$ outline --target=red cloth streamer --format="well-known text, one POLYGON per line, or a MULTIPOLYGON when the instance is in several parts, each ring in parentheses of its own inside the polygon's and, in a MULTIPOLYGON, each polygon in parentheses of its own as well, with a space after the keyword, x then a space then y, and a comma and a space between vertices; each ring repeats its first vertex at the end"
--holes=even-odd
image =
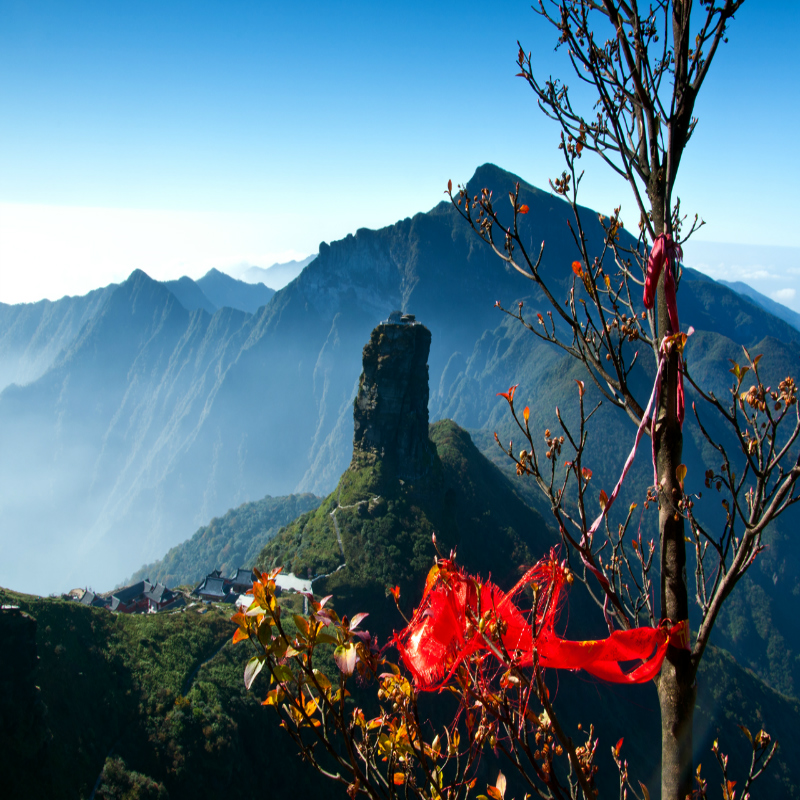
POLYGON ((556 617, 564 599, 565 584, 569 581, 569 572, 552 550, 550 555, 531 568, 507 595, 491 582, 482 584, 447 561, 441 561, 429 574, 423 598, 410 623, 393 641, 418 690, 431 691, 443 687, 461 663, 476 653, 483 652, 482 658, 498 655, 489 644, 494 640, 488 631, 499 624, 504 652, 519 667, 531 666, 536 652, 539 665, 546 668, 582 669, 603 680, 620 683, 640 683, 649 681, 658 674, 669 644, 688 649, 688 623, 684 621, 672 626, 615 631, 606 640, 570 641, 560 638, 555 631, 556 617), (534 627, 513 602, 514 597, 529 581, 537 585, 539 599, 534 627), (626 673, 619 662, 641 660, 641 664, 626 673))
MULTIPOLYGON (((664 292, 668 313, 670 330, 666 333, 680 333, 680 327, 677 309, 675 273, 678 260, 683 258, 682 246, 672 240, 670 234, 666 233, 656 237, 650 253, 643 295, 643 301, 646 308, 652 309, 655 301, 657 284, 662 270, 666 266, 664 281, 664 292)), ((677 415, 682 426, 685 414, 685 402, 682 371, 679 375, 677 391, 677 415)))

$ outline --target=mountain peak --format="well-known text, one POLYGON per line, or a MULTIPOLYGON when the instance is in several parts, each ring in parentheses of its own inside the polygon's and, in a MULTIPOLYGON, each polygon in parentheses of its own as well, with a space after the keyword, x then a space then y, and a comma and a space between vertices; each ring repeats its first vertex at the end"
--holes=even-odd
POLYGON ((537 197, 548 197, 549 193, 529 184, 517 175, 501 168, 494 164, 487 162, 477 168, 471 179, 467 182, 467 190, 470 197, 480 193, 481 189, 488 188, 500 197, 506 192, 513 190, 515 184, 519 183, 522 192, 530 193, 537 197))

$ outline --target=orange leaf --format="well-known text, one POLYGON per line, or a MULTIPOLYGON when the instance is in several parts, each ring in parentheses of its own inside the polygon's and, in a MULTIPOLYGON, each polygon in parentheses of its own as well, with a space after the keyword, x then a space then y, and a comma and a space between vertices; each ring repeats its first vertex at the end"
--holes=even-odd
POLYGON ((397 584, 394 588, 390 588, 389 591, 393 597, 396 603, 397 602, 399 601, 400 592, 400 588, 397 584))
POLYGON ((582 272, 583 272, 581 263, 577 261, 572 261, 572 269, 574 273, 578 276, 582 276, 582 272))
POLYGON ((508 393, 497 393, 496 396, 501 396, 505 398, 510 403, 508 404, 513 404, 513 400, 516 389, 519 384, 509 387, 508 393))
POLYGON ((680 464, 676 469, 676 476, 679 483, 682 489, 687 472, 687 468, 685 464, 680 464))
POLYGON ((403 785, 406 779, 405 774, 400 772, 399 772, 393 774, 393 781, 394 785, 403 785))
POLYGON ((523 411, 523 417, 525 422, 528 423, 530 414, 530 410, 528 406, 526 406, 523 411))
POLYGON ((584 382, 579 380, 575 379, 575 381, 578 385, 579 391, 579 397, 583 397, 585 391, 585 387, 584 382))
POLYGON ((608 498, 607 494, 604 490, 600 490, 599 497, 599 501, 601 510, 605 510, 608 504, 608 498))
POLYGON ((521 214, 526 214, 530 211, 528 206, 523 204, 519 207, 518 212, 521 214))
POLYGON ((249 638, 248 634, 243 628, 239 628, 235 631, 232 642, 234 644, 238 642, 249 638))
POLYGON ((624 740, 624 736, 623 738, 620 738, 616 745, 614 749, 616 757, 617 755, 618 757, 624 740))
POLYGON ((452 180, 448 180, 448 193, 451 194, 452 194, 452 180))

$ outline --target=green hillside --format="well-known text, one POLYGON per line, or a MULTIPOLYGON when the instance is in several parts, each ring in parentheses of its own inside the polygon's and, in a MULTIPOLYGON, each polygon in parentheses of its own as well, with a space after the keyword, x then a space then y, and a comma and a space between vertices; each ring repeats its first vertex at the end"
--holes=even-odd
POLYGON ((457 548, 459 560, 503 581, 515 579, 520 565, 534 562, 554 540, 546 520, 522 501, 510 481, 481 455, 466 432, 447 419, 430 426, 430 438, 438 453, 429 475, 415 484, 399 479, 379 461, 370 465, 355 463, 344 472, 335 491, 324 500, 317 510, 303 515, 267 544, 256 562, 262 569, 279 565, 298 575, 330 575, 314 583, 315 592, 334 592, 338 597, 354 592, 372 599, 384 597, 386 588, 399 584, 404 596, 417 597, 435 553, 430 537, 435 533, 441 553, 457 548))
POLYGON ((250 567, 266 543, 283 526, 288 524, 305 512, 318 506, 320 499, 309 493, 282 497, 265 497, 258 501, 245 503, 200 528, 190 539, 170 549, 162 559, 139 568, 125 583, 129 584, 147 578, 171 587, 195 584, 216 567, 225 575, 234 575, 238 567, 250 567))
POLYGON ((15 604, 36 619, 35 650, 31 653, 10 645, 19 640, 9 637, 9 612, 0 612, 0 644, 3 654, 3 674, 0 680, 0 773, 3 777, 2 797, 12 800, 47 797, 56 800, 87 799, 97 786, 96 800, 120 798, 190 800, 201 794, 228 796, 233 785, 241 796, 255 796, 263 788, 264 772, 269 769, 271 789, 279 794, 294 791, 309 797, 320 791, 323 780, 303 768, 291 745, 257 698, 267 690, 265 682, 247 694, 242 681, 243 666, 250 654, 244 645, 231 646, 230 607, 199 606, 169 615, 118 615, 65 600, 37 598, 0 589, 0 604, 15 604), (15 661, 34 658, 38 649, 37 667, 12 686, 8 682, 15 661), (39 687, 29 708, 23 701, 27 691, 33 692, 39 687))

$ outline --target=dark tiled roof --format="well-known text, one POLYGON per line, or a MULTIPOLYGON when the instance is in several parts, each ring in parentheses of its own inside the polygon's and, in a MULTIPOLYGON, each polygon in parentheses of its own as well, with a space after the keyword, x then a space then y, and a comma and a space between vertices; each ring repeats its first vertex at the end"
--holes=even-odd
POLYGON ((185 606, 186 604, 184 597, 180 593, 177 596, 160 609, 160 611, 166 611, 176 609, 185 606))
POLYGON ((195 594, 214 597, 224 598, 227 593, 225 589, 225 581, 220 577, 207 576, 204 580, 193 592, 195 594))
POLYGON ((106 607, 108 602, 106 599, 99 596, 95 593, 89 590, 87 590, 83 595, 79 602, 84 605, 95 607, 106 607))
POLYGON ((253 582, 253 574, 252 569, 238 568, 237 573, 229 580, 235 585, 242 585, 251 586, 253 582))
POLYGON ((111 596, 120 603, 127 604, 139 596, 151 590, 154 586, 147 579, 130 586, 117 591, 111 596))
POLYGON ((145 593, 145 597, 153 602, 158 603, 167 602, 172 598, 173 594, 165 585, 158 583, 149 591, 145 593))

